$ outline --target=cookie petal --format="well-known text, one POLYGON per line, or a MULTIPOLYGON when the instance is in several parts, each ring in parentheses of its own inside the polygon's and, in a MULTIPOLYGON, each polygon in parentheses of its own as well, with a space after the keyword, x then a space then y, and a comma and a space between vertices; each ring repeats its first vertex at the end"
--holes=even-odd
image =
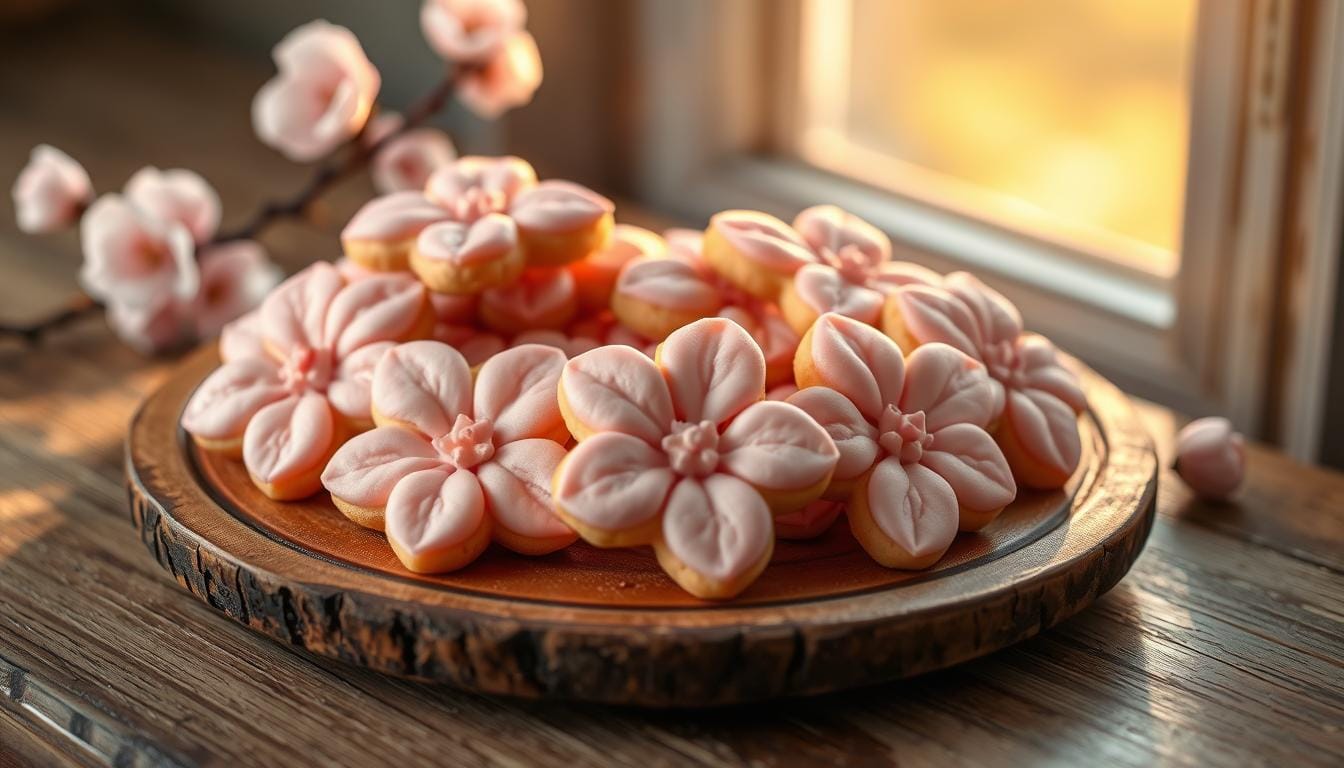
POLYGON ((333 299, 325 321, 324 337, 338 360, 364 345, 382 341, 396 341, 404 339, 422 315, 427 299, 425 288, 420 282, 409 276, 400 274, 373 276, 353 283, 341 290, 333 299))
POLYGON ((485 502, 483 493, 475 475, 467 471, 448 472, 442 469, 427 469, 408 475, 396 484, 387 501, 385 516, 386 534, 398 556, 409 569, 421 572, 432 572, 440 570, 439 564, 445 559, 454 559, 453 552, 471 538, 485 520, 485 502))
POLYGON ((503 444, 497 450, 492 460, 477 467, 477 475, 485 496, 488 510, 499 525, 519 535, 531 538, 549 538, 566 536, 573 533, 554 512, 550 483, 555 469, 565 457, 566 451, 559 443, 545 439, 526 439, 503 444))
POLYGON ((565 353, 555 347, 538 344, 525 344, 495 354, 482 365, 475 381, 474 412, 477 419, 487 418, 494 422, 495 443, 500 444, 528 438, 548 438, 565 441, 568 437, 556 397, 557 385, 566 362, 565 353))
POLYGON ((271 361, 263 357, 245 357, 225 364, 210 374, 193 393, 184 410, 181 420, 182 427, 193 436, 209 440, 229 440, 242 435, 248 423, 258 411, 267 405, 287 396, 288 392, 278 377, 278 369, 271 361))
POLYGON ((924 454, 921 463, 941 476, 951 487, 960 506, 976 512, 987 512, 999 509, 1012 502, 1016 496, 1016 484, 1004 455, 991 436, 978 426, 963 423, 950 425, 935 432, 931 449, 924 454))
POLYGON ((948 482, 930 469, 919 464, 902 465, 896 457, 887 457, 875 467, 866 487, 869 509, 880 531, 912 556, 918 558, 943 552, 949 547, 957 532, 959 516, 956 496, 948 482))
POLYGON ((877 430, 867 421, 850 400, 835 390, 825 387, 808 387, 790 396, 787 401, 803 410, 823 428, 832 439, 838 452, 833 478, 842 481, 857 478, 869 469, 878 458, 877 430))
POLYGON ((764 396, 765 364, 762 351, 743 326, 725 318, 705 318, 672 332, 659 348, 657 360, 667 380, 677 420, 694 422, 707 420, 721 425, 764 396))
POLYGON ((260 409, 249 422, 244 433, 243 460, 250 474, 261 483, 275 483, 317 468, 330 454, 335 432, 333 414, 325 397, 310 393, 277 401, 260 409))
POLYGON ((575 447, 558 470, 553 483, 556 506, 578 520, 606 531, 619 531, 634 528, 648 521, 659 513, 675 478, 665 456, 637 438, 623 434, 608 432, 597 434, 575 447))
POLYGON ((837 447, 826 430, 804 411, 794 405, 772 401, 762 401, 749 406, 729 425, 720 438, 720 469, 761 489, 774 490, 795 490, 807 488, 827 480, 835 469, 839 455, 837 447))
POLYGON ((443 463, 437 452, 423 436, 397 427, 379 427, 354 437, 342 445, 331 458, 321 476, 322 485, 335 497, 361 507, 384 507, 397 481, 415 472, 440 467, 443 463))
POLYGON ((671 490, 663 520, 663 544, 676 559, 699 575, 715 581, 731 580, 749 571, 769 551, 773 536, 773 524, 770 510, 758 492, 741 480, 727 475, 715 474, 702 479, 684 478, 671 490))
POLYGON ((870 422, 876 423, 887 405, 897 403, 904 386, 905 366, 901 351, 892 340, 870 325, 829 312, 817 319, 811 330, 809 350, 814 370, 821 381, 805 383, 831 387, 847 397, 870 422))
POLYGON ((952 424, 968 423, 985 428, 1000 415, 1003 405, 1002 385, 990 378, 981 363, 950 346, 937 342, 920 346, 907 358, 905 387, 898 407, 903 413, 926 412, 926 429, 933 432, 952 424))
POLYGON ((566 403, 573 417, 590 433, 613 431, 635 436, 651 444, 657 444, 670 428, 673 417, 672 400, 662 374, 652 360, 633 348, 622 346, 606 346, 580 355, 567 362, 561 374, 561 383, 566 403))
POLYGON ((472 414, 472 378, 466 362, 460 353, 446 344, 432 341, 417 341, 396 346, 384 353, 375 368, 372 385, 372 408, 382 419, 409 425, 431 439, 448 433, 459 414, 472 414))

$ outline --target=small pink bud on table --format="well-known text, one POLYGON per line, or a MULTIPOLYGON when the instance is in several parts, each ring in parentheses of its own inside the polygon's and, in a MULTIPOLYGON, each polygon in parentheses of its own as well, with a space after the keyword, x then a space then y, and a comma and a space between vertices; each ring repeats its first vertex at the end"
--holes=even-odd
POLYGON ((1198 496, 1211 500, 1223 500, 1229 498, 1243 482, 1245 471, 1245 449, 1243 436, 1235 431, 1227 418, 1211 417, 1193 421, 1181 430, 1177 438, 1175 470, 1198 496))

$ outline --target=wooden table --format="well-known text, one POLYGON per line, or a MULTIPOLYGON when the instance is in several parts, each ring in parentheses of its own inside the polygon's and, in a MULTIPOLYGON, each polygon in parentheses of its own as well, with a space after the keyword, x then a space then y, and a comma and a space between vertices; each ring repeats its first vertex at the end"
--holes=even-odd
MULTIPOLYGON (((631 765, 836 763, 841 764, 1206 763, 1212 764, 1344 765, 1344 476, 1296 464, 1265 448, 1251 448, 1251 478, 1237 505, 1218 507, 1195 503, 1171 472, 1162 474, 1158 520, 1146 550, 1127 579, 1090 609, 1032 641, 956 669, 902 683, 821 698, 713 712, 657 712, 494 699, 390 679, 317 659, 259 638, 180 590, 145 552, 130 525, 122 482, 122 444, 129 415, 173 363, 145 360, 114 341, 98 319, 53 336, 38 351, 0 340, 0 763, 233 764, 588 764, 631 765)), ((196 166, 221 189, 228 220, 237 220, 267 188, 291 188, 302 177, 249 140, 245 105, 266 70, 227 68, 188 47, 123 46, 110 53, 95 34, 82 37, 83 63, 39 41, 14 40, 1 55, 0 179, 6 186, 33 142, 48 139, 86 161, 101 189, 116 186, 140 163, 196 166), (173 114, 209 114, 189 132, 153 131, 173 114)), ((16 234, 7 205, 0 212, 0 316, 13 319, 39 312, 72 286, 74 237, 32 241, 16 234)), ((331 229, 367 191, 356 181, 333 196, 325 233, 287 226, 270 234, 269 246, 296 259, 330 255, 331 229)), ((1174 417, 1159 408, 1144 409, 1164 456, 1169 456, 1174 417)))

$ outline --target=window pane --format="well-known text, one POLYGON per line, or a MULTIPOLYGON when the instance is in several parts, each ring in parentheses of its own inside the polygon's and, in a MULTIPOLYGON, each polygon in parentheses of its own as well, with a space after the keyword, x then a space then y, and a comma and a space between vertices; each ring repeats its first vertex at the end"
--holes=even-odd
POLYGON ((1167 274, 1176 268, 1187 151, 1187 67, 1191 57, 1196 0, 902 0, 856 0, 848 7, 830 0, 812 2, 807 23, 829 38, 806 46, 807 88, 831 90, 805 99, 805 152, 825 165, 861 164, 872 175, 873 161, 889 157, 888 173, 928 171, 954 179, 951 188, 972 187, 972 205, 996 208, 996 217, 1054 225, 1098 244, 1094 251, 1107 252, 1115 243, 1139 246, 1119 249, 1146 269, 1167 274))

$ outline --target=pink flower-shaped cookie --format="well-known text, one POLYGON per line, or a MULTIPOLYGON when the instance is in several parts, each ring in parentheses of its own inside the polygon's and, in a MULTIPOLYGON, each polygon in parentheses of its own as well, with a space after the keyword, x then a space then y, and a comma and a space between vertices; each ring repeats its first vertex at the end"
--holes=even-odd
POLYGON ((984 428, 994 416, 994 388, 981 364, 945 344, 922 345, 906 360, 895 343, 870 325, 829 312, 816 321, 799 346, 795 372, 801 390, 787 400, 810 414, 833 438, 840 454, 828 496, 849 501, 848 515, 855 536, 875 560, 889 567, 917 569, 929 567, 943 555, 959 529, 976 530, 989 522, 1016 496, 1016 487, 1004 455, 984 428))
POLYGON ((522 554, 544 554, 569 545, 577 536, 553 513, 549 487, 550 477, 566 453, 561 443, 569 438, 554 395, 565 356, 556 348, 526 344, 495 355, 483 364, 474 379, 465 359, 453 348, 432 340, 397 345, 381 357, 373 374, 372 409, 378 427, 351 439, 334 454, 321 476, 337 507, 355 522, 384 531, 401 562, 412 572, 431 573, 458 569, 474 560, 492 539, 522 554))
POLYGON ((371 427, 369 386, 374 365, 394 342, 427 334, 430 320, 424 287, 406 276, 385 276, 347 284, 333 265, 319 262, 285 281, 267 296, 260 308, 256 328, 249 330, 261 339, 226 338, 226 362, 203 381, 186 406, 180 423, 202 448, 241 455, 252 480, 268 496, 278 499, 303 498, 319 489, 318 474, 338 445, 350 434, 371 427))
POLYGON ((780 296, 781 311, 797 333, 804 333, 818 316, 826 312, 835 312, 874 325, 878 323, 886 294, 900 285, 929 283, 938 281, 936 273, 912 263, 891 261, 891 244, 885 234, 862 219, 835 206, 823 205, 804 210, 796 217, 793 226, 817 257, 817 262, 801 265, 780 296))
POLYGON ((890 294, 883 311, 882 329, 906 349, 930 342, 944 342, 982 362, 1000 390, 999 400, 1002 404, 994 431, 1020 485, 1048 489, 1064 486, 1081 459, 1081 443, 1076 416, 1086 408, 1086 398, 1074 374, 1060 364, 1054 345, 1041 336, 1024 333, 1021 315, 1008 300, 967 272, 950 273, 937 285, 906 285, 890 294))
POLYGON ((733 320, 747 329, 762 350, 767 366, 767 386, 773 386, 788 380, 799 337, 788 325, 776 307, 741 290, 714 271, 703 259, 701 234, 692 230, 672 229, 665 232, 666 258, 649 256, 632 259, 620 271, 612 297, 612 309, 623 325, 644 337, 656 341, 697 319, 716 315, 733 320))
POLYGON ((368 59, 356 37, 347 29, 319 19, 292 30, 274 49, 272 54, 279 74, 264 85, 255 96, 252 109, 254 129, 263 142, 296 161, 312 161, 320 158, 355 136, 365 125, 381 85, 380 75, 368 59))
POLYGON ((731 597, 747 587, 766 565, 773 548, 772 514, 797 510, 817 498, 829 482, 838 454, 828 434, 801 410, 786 403, 763 401, 765 368, 759 348, 743 328, 723 318, 701 319, 671 334, 659 347, 656 363, 629 346, 604 346, 567 362, 559 386, 560 407, 571 432, 580 441, 554 474, 553 493, 559 514, 589 542, 601 547, 652 544, 665 571, 688 591, 700 597, 731 597))

